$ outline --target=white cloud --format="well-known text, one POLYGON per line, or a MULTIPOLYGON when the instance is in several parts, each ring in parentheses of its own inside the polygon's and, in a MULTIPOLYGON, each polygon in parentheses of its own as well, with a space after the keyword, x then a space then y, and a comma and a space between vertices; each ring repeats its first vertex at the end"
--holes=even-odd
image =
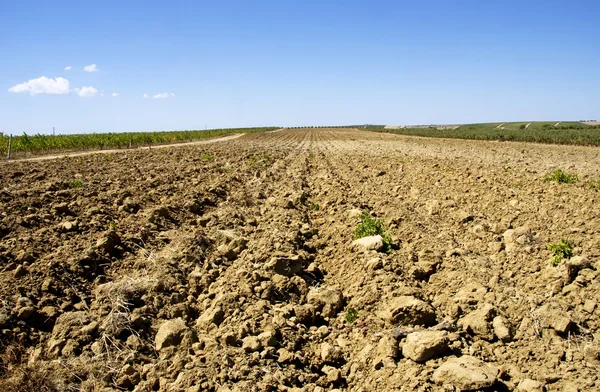
POLYGON ((54 79, 43 76, 36 79, 32 79, 27 82, 15 85, 8 90, 9 92, 20 93, 28 93, 31 95, 68 95, 70 90, 69 91, 70 84, 68 80, 60 77, 54 79))
POLYGON ((111 97, 117 97, 119 94, 115 92, 114 91, 111 95, 113 96, 111 97))
POLYGON ((83 97, 91 97, 95 96, 98 92, 99 91, 95 88, 90 86, 86 87, 78 88, 74 89, 74 90, 78 96, 83 97))
POLYGON ((166 99, 170 97, 174 97, 175 96, 173 93, 169 93, 164 92, 164 93, 155 94, 152 98, 157 99, 166 99))
POLYGON ((67 66, 63 68, 65 69, 63 70, 68 71, 72 69, 72 66, 67 66))
POLYGON ((103 97, 104 95, 104 93, 101 93, 100 96, 103 97))
POLYGON ((144 98, 148 98, 148 94, 144 94, 143 97, 144 98))
POLYGON ((96 64, 91 64, 86 66, 85 65, 84 70, 86 72, 98 72, 99 70, 96 64))

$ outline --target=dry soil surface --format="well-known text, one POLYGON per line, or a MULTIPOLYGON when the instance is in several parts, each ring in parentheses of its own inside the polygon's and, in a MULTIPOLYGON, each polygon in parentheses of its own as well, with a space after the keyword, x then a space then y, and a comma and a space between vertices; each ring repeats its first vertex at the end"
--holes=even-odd
POLYGON ((599 148, 417 138, 353 130, 301 129, 248 135, 220 143, 126 152, 112 156, 93 155, 42 162, 17 162, 0 166, 0 390, 6 391, 363 391, 446 391, 461 390, 584 391, 599 390, 600 314, 600 223, 599 192, 583 184, 586 179, 600 180, 599 148), (354 232, 365 212, 383 221, 390 236, 390 252, 381 252, 378 240, 364 246, 353 244, 354 232), (573 243, 573 255, 554 266, 547 245, 565 238, 573 243), (543 175, 557 167, 579 175, 577 184, 542 182, 543 175))

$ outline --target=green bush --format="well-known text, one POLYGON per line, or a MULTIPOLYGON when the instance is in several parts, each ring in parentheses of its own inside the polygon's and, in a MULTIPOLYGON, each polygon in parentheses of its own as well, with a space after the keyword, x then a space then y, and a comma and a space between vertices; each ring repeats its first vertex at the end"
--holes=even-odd
POLYGON ((554 256, 552 261, 552 265, 556 266, 564 259, 570 259, 573 255, 572 246, 569 240, 562 238, 559 243, 552 243, 548 244, 547 248, 552 252, 554 256))
POLYGON ((382 220, 372 218, 368 212, 364 212, 361 216, 361 222, 355 230, 354 233, 354 238, 357 239, 365 237, 370 236, 380 235, 383 239, 384 250, 386 253, 390 253, 392 249, 391 244, 391 234, 385 230, 384 223, 382 220))
POLYGON ((351 324, 355 322, 358 318, 358 312, 355 308, 349 307, 348 309, 347 307, 345 319, 347 323, 351 324))
POLYGON ((577 175, 565 172, 561 169, 557 169, 552 172, 547 174, 543 179, 544 182, 553 182, 570 184, 577 183, 578 179, 577 175))

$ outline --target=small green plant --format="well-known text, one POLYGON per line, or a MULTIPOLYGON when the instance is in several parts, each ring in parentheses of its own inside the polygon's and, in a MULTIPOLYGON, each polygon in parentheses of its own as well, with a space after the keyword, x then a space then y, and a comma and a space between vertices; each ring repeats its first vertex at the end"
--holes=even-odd
POLYGON ((587 180, 586 183, 586 187, 589 189, 599 191, 600 189, 600 180, 587 180))
POLYGON ((308 156, 309 159, 313 159, 315 156, 313 152, 310 152, 308 156))
POLYGON ((554 254, 552 261, 552 265, 556 267, 563 259, 570 259, 573 255, 572 246, 569 240, 562 238, 559 243, 552 243, 548 244, 547 248, 554 254))
POLYGON ((112 231, 116 231, 116 223, 114 221, 110 221, 109 224, 109 230, 112 231))
POLYGON ((80 179, 75 179, 77 180, 70 181, 68 184, 70 188, 79 188, 84 187, 84 182, 80 179))
POLYGON ((317 203, 310 202, 309 205, 309 210, 314 211, 319 211, 321 207, 319 207, 321 206, 317 203))
POLYGON ((350 307, 346 309, 346 314, 345 319, 347 323, 352 324, 358 319, 358 311, 354 308, 350 307))
POLYGON ((204 153, 200 155, 202 159, 211 162, 209 161, 214 161, 214 156, 208 153, 204 153))
POLYGON ((369 236, 380 235, 383 239, 384 251, 387 253, 391 253, 392 250, 391 245, 391 234, 385 230, 384 223, 382 220, 372 218, 368 212, 364 212, 361 216, 361 222, 355 230, 354 235, 355 239, 357 239, 369 236))
POLYGON ((253 168, 259 167, 258 166, 258 162, 253 158, 251 158, 248 163, 249 166, 253 168))
POLYGON ((112 154, 107 154, 106 156, 106 160, 110 162, 110 160, 111 162, 114 158, 112 154))
POLYGON ((543 179, 544 182, 555 182, 559 183, 572 184, 578 182, 578 177, 574 174, 570 174, 566 172, 561 169, 557 169, 547 174, 543 179))
POLYGON ((217 171, 221 173, 230 173, 232 172, 232 168, 229 166, 220 166, 216 168, 216 172, 217 171))

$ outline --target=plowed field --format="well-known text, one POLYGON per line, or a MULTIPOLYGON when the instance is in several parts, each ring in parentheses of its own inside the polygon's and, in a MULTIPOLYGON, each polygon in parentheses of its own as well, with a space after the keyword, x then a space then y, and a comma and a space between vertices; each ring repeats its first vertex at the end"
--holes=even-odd
POLYGON ((600 179, 600 148, 419 138, 344 129, 302 129, 252 134, 213 144, 70 157, 40 162, 0 163, 0 390, 5 391, 358 391, 441 391, 464 390, 584 391, 599 390, 600 344, 600 193, 584 181, 600 179), (389 253, 352 244, 363 213, 382 220, 391 237, 389 253), (557 167, 579 176, 576 184, 543 183, 542 178, 557 167), (547 244, 570 240, 572 254, 554 261, 547 244))

